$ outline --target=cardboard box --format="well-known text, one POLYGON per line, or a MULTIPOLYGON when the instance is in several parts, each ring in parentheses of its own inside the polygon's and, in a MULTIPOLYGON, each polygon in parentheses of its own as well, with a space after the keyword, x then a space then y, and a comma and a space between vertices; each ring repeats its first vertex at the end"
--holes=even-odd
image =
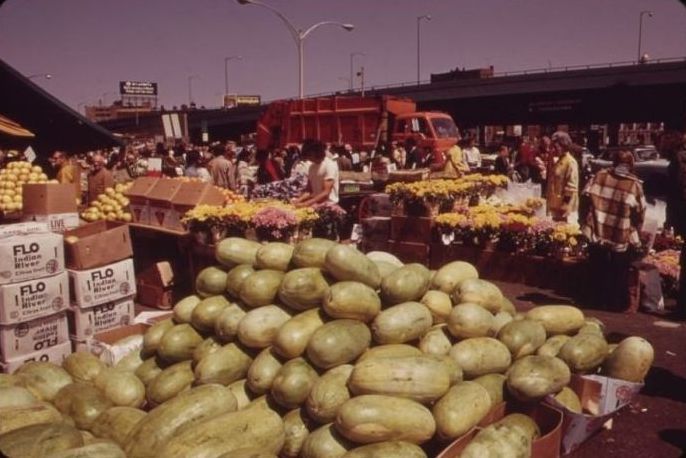
POLYGON ((99 333, 95 335, 90 339, 81 340, 73 339, 74 351, 86 351, 93 354, 108 365, 114 365, 130 352, 142 349, 143 341, 143 335, 151 325, 145 324, 135 324, 127 326, 121 327, 99 333))
POLYGON ((136 291, 136 282, 132 258, 90 270, 68 270, 70 285, 71 304, 83 308, 87 308, 135 295, 136 291))
POLYGON ((8 325, 0 325, 0 355, 3 361, 5 361, 38 351, 42 351, 62 343, 69 341, 69 335, 65 311, 60 313, 40 318, 26 322, 8 325))
POLYGON ((1 372, 8 373, 12 373, 24 364, 33 361, 49 362, 60 365, 67 356, 72 353, 72 343, 68 341, 49 348, 11 359, 6 362, 0 362, 0 366, 1 372))
POLYGON ((4 238, 19 235, 25 236, 34 234, 51 232, 46 222, 23 222, 21 223, 9 224, 0 226, 0 238, 4 238))
POLYGON ((198 205, 223 205, 225 200, 224 196, 220 189, 207 183, 197 182, 184 182, 178 192, 172 200, 172 212, 168 216, 165 227, 175 230, 182 231, 187 230, 180 221, 188 211, 198 205))
POLYGON ((470 442, 477 434, 479 430, 494 422, 498 421, 508 414, 516 412, 526 414, 535 420, 541 432, 541 436, 533 441, 530 456, 534 458, 558 458, 560 454, 560 445, 563 416, 561 411, 553 407, 542 404, 502 404, 494 408, 489 414, 490 418, 488 424, 482 423, 454 441, 446 448, 438 454, 436 458, 458 458, 470 442))
POLYGON ((142 224, 149 224, 150 220, 149 206, 148 204, 147 195, 159 180, 157 177, 140 177, 135 180, 133 184, 126 193, 126 195, 130 201, 130 205, 133 221, 142 224))
POLYGON ((154 285, 150 285, 139 282, 137 286, 137 302, 142 305, 166 310, 172 308, 174 304, 173 295, 173 291, 172 289, 154 285))
POLYGON ((599 430, 638 394, 643 384, 630 382, 597 375, 587 375, 583 376, 573 375, 569 387, 579 396, 584 413, 576 413, 569 410, 555 400, 553 396, 545 397, 545 403, 561 410, 564 415, 562 430, 562 451, 565 455, 573 452, 591 436, 599 430))
POLYGON ((139 284, 144 284, 152 286, 157 286, 163 288, 168 288, 174 285, 174 275, 172 267, 168 261, 162 261, 156 263, 136 275, 138 285, 139 284))
POLYGON ((26 222, 41 222, 46 223, 52 232, 61 233, 78 227, 80 222, 80 218, 78 213, 61 213, 63 214, 39 215, 23 215, 25 216, 21 219, 26 222))
POLYGON ((24 184, 23 189, 23 221, 28 222, 34 221, 47 223, 51 231, 60 233, 79 226, 79 218, 76 201, 75 188, 70 184, 24 184))
POLYGON ((132 324, 135 317, 135 305, 132 298, 127 298, 119 301, 115 301, 84 309, 73 307, 67 310, 67 314, 69 326, 69 332, 72 337, 78 340, 84 340, 90 338, 96 334, 102 332, 115 328, 132 324))
POLYGON ((182 184, 181 180, 164 179, 160 179, 150 191, 148 194, 148 201, 150 218, 149 225, 156 227, 169 227, 170 223, 169 220, 172 210, 172 200, 180 189, 182 184))
POLYGON ((65 184, 48 183, 44 184, 27 184, 23 185, 23 213, 26 215, 45 215, 69 213, 77 213, 77 207, 75 189, 72 184, 65 184))
POLYGON ((89 269, 106 265, 121 260, 132 257, 133 252, 128 224, 106 221, 97 221, 77 228, 64 233, 65 239, 65 261, 67 269, 78 270, 89 269), (68 239, 78 237, 78 241, 72 242, 68 239))
POLYGON ((0 324, 12 324, 24 322, 54 314, 67 309, 69 302, 69 286, 67 273, 64 272, 54 276, 4 285, 0 286, 0 324))
POLYGON ((0 285, 12 282, 20 282, 57 274, 64 270, 64 255, 63 236, 52 233, 36 233, 28 236, 17 235, 0 239, 0 285))

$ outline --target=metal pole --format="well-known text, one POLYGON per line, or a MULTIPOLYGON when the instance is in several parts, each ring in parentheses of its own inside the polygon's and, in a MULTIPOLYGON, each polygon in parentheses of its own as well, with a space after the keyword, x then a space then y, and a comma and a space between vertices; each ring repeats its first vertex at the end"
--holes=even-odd
POLYGON ((417 85, 419 85, 420 81, 420 63, 421 65, 420 56, 420 27, 421 17, 417 17, 417 85))
POLYGON ((225 80, 225 90, 224 95, 228 95, 228 64, 229 58, 224 58, 224 62, 225 66, 224 71, 225 69, 225 76, 224 74, 225 80))
POLYGON ((421 80, 421 57, 420 24, 422 19, 426 19, 427 21, 431 21, 431 16, 427 14, 427 15, 418 16, 417 19, 417 85, 419 85, 421 80))
POLYGON ((304 98, 304 37, 300 35, 298 42, 298 48, 299 70, 299 98, 302 99, 304 98))
POLYGON ((352 92, 354 88, 353 77, 354 79, 353 72, 354 74, 353 65, 353 61, 355 53, 351 53, 350 56, 350 71, 349 88, 350 92, 352 92))
POLYGON ((637 63, 641 64, 641 58, 642 58, 641 54, 642 42, 642 26, 643 16, 648 13, 649 17, 650 17, 654 16, 652 11, 644 10, 646 11, 641 11, 639 15, 639 25, 638 44, 638 48, 637 63))
POLYGON ((193 103, 192 90, 192 84, 193 76, 189 76, 188 79, 188 89, 189 107, 193 103))
POLYGON ((242 5, 256 5, 267 9, 279 17, 288 29, 296 43, 298 49, 299 71, 299 96, 302 100, 304 96, 304 48, 303 43, 306 37, 315 29, 323 25, 334 25, 342 27, 347 31, 352 31, 355 27, 351 24, 347 24, 331 21, 325 21, 315 24, 304 30, 297 29, 289 19, 274 7, 268 4, 263 3, 258 0, 235 0, 242 5))
POLYGON ((361 66, 360 76, 361 78, 361 96, 364 97, 365 95, 365 71, 364 66, 361 66))

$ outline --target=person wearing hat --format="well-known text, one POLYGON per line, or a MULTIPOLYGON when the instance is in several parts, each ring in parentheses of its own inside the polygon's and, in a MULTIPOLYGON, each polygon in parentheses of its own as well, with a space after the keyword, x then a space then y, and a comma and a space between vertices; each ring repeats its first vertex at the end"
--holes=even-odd
POLYGON ((579 193, 579 178, 577 162, 569 151, 572 144, 571 137, 565 132, 559 131, 554 133, 551 139, 553 147, 553 157, 549 164, 547 192, 546 193, 547 211, 554 221, 562 221, 570 223, 578 223, 579 193))

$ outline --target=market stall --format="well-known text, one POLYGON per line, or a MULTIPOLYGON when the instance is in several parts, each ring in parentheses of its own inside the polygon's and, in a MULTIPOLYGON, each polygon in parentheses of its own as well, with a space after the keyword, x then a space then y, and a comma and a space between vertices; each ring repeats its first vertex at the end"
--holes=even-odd
POLYGON ((632 400, 642 387, 655 355, 651 344, 641 338, 605 334, 602 323, 572 305, 544 305, 521 311, 489 278, 497 273, 523 283, 529 275, 546 284, 563 268, 571 272, 584 245, 577 229, 541 219, 541 201, 533 198, 510 204, 497 197, 507 182, 501 177, 476 175, 457 180, 394 183, 368 207, 370 213, 389 211, 386 227, 387 250, 364 253, 348 240, 338 240, 345 215, 335 204, 302 209, 274 199, 248 200, 200 181, 148 177, 106 192, 80 214, 88 223, 58 234, 41 222, 9 226, 0 242, 16 265, 35 263, 35 269, 14 268, 18 276, 2 277, 5 308, 19 287, 30 287, 37 296, 23 299, 27 313, 0 317, 3 369, 12 375, 0 375, 0 450, 10 456, 39 456, 42 451, 137 457, 158 456, 286 456, 310 458, 343 456, 480 457, 492 445, 525 456, 556 457, 574 450, 632 400), (49 295, 39 293, 38 282, 53 282, 49 295), (139 310, 141 301, 169 311, 139 310), (405 248, 404 261, 389 251, 405 248))

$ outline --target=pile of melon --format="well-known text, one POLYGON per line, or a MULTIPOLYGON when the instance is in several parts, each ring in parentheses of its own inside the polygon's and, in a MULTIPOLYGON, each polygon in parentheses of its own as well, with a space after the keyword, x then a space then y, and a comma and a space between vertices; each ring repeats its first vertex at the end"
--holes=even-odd
MULTIPOLYGON (((144 334, 142 350, 129 354, 112 369, 83 352, 69 356, 62 368, 48 363, 29 363, 0 381, 0 451, 9 456, 31 456, 39 448, 52 456, 207 457, 277 457, 329 458, 382 457, 429 457, 479 424, 493 408, 508 399, 536 403, 552 395, 571 410, 582 410, 576 394, 567 387, 572 373, 598 373, 635 382, 642 382, 653 361, 653 348, 642 338, 630 337, 615 345, 607 344, 599 321, 586 318, 579 308, 560 305, 541 306, 520 314, 495 285, 479 278, 476 269, 466 262, 455 261, 434 272, 419 264, 403 264, 387 253, 362 254, 354 248, 319 238, 303 241, 294 246, 281 243, 263 244, 231 237, 217 244, 218 265, 201 270, 196 280, 197 294, 180 300, 174 307, 173 317, 156 323, 144 334)), ((515 413, 481 430, 462 453, 462 457, 528 456, 539 429, 533 419, 515 413)))

